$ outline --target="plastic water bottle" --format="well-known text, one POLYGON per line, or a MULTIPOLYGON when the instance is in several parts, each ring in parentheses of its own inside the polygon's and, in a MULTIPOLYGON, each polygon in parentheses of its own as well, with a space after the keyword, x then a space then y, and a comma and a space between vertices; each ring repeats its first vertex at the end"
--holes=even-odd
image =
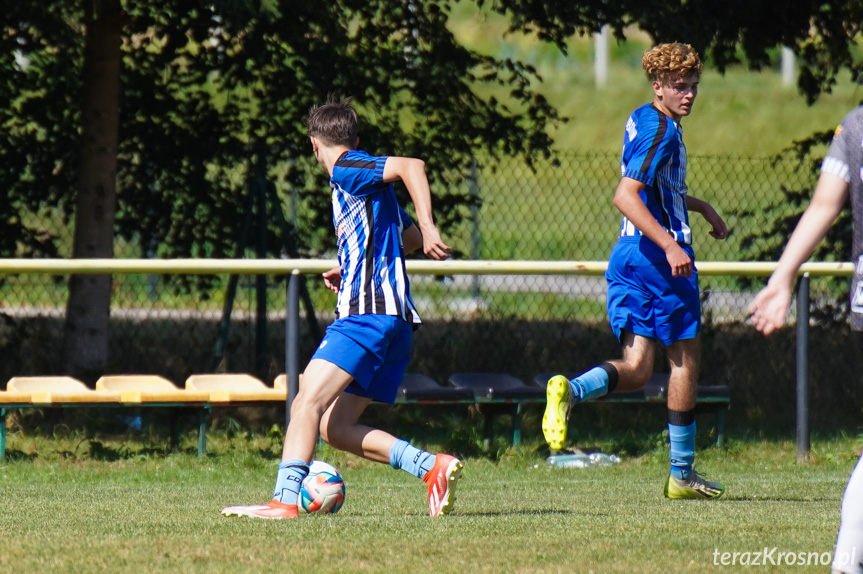
POLYGON ((589 456, 584 454, 566 454, 564 455, 555 455, 548 457, 547 462, 549 466, 556 468, 585 468, 591 466, 591 464, 589 456))
POLYGON ((616 455, 612 454, 610 455, 602 453, 593 453, 589 455, 589 457, 592 466, 607 466, 619 463, 621 459, 616 455))
POLYGON ((607 466, 619 463, 621 459, 616 455, 609 455, 602 453, 593 453, 589 455, 585 454, 573 454, 555 455, 548 457, 547 462, 548 466, 555 468, 583 468, 603 466, 607 466))

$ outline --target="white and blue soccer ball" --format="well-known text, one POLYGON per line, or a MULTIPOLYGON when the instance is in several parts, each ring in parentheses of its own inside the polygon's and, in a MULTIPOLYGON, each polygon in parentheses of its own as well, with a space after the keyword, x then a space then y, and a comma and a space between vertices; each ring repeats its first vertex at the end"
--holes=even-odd
POLYGON ((344 502, 346 492, 344 480, 336 468, 325 462, 313 459, 309 468, 309 473, 302 482, 298 498, 298 506, 302 507, 306 512, 311 513, 315 512, 327 514, 333 514, 339 511, 344 502))

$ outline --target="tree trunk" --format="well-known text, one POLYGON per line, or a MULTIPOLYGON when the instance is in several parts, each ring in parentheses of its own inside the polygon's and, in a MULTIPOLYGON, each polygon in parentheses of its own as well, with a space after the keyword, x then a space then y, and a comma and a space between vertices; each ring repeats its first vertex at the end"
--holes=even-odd
MULTIPOLYGON (((93 0, 87 4, 81 109, 82 133, 78 176, 73 258, 112 258, 113 254, 119 114, 122 14, 119 0, 93 0)), ((100 374, 108 362, 109 321, 111 290, 111 275, 77 275, 70 278, 65 328, 65 366, 68 374, 87 377, 100 374)))

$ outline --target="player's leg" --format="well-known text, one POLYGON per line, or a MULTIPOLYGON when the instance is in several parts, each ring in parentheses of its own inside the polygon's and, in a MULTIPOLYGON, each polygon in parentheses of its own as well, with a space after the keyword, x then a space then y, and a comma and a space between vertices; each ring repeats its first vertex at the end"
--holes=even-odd
POLYGON ((358 419, 372 399, 348 393, 342 393, 325 413, 321 421, 320 430, 322 439, 333 447, 376 462, 388 463, 396 469, 401 469, 419 478, 424 478, 434 465, 436 455, 418 448, 382 430, 359 424, 358 419))
POLYGON ((372 399, 389 403, 393 402, 409 361, 412 343, 412 327, 399 319, 392 318, 380 320, 393 323, 386 328, 385 346, 383 350, 374 352, 375 361, 369 377, 362 376, 351 384, 331 405, 321 418, 320 429, 322 438, 334 447, 377 462, 389 462, 393 468, 402 470, 424 480, 427 486, 430 515, 434 517, 448 513, 452 508, 455 498, 455 490, 463 465, 459 460, 449 454, 434 454, 419 448, 384 431, 359 424, 359 418, 372 399))
MULTIPOLYGON (((834 556, 834 561, 832 567, 834 573, 851 574, 863 574, 863 455, 861 457, 852 473, 845 490, 842 502, 840 526, 834 556)), ((853 331, 859 354, 863 357, 863 331, 853 331)))
POLYGON ((695 410, 699 362, 699 337, 677 341, 666 347, 671 369, 667 405, 670 448, 670 471, 665 488, 665 496, 669 498, 718 498, 723 494, 725 488, 721 483, 707 481, 694 470, 696 425, 695 420, 695 410))
POLYGON ((631 241, 624 237, 616 245, 610 258, 606 278, 608 282, 607 299, 607 311, 610 324, 623 349, 623 359, 605 362, 569 381, 562 375, 553 376, 547 383, 547 402, 542 424, 543 431, 546 441, 552 449, 560 450, 565 444, 570 409, 573 404, 599 397, 616 389, 629 390, 639 388, 646 383, 652 370, 655 351, 653 340, 653 310, 650 302, 653 295, 645 286, 637 270, 644 263, 637 238, 631 241))
POLYGON ((846 487, 841 506, 841 521, 834 554, 832 572, 846 574, 863 574, 863 456, 861 456, 852 474, 846 487))
POLYGON ((301 484, 308 472, 318 434, 318 426, 325 410, 352 380, 352 376, 341 368, 323 359, 313 358, 305 369, 300 389, 292 404, 291 411, 291 418, 286 434, 281 463, 278 466, 275 486, 272 500, 264 505, 233 506, 222 509, 222 514, 274 519, 293 518, 298 517, 297 501, 301 484))
POLYGON ((600 397, 615 390, 626 391, 641 388, 649 378, 653 368, 655 353, 655 344, 652 339, 625 331, 621 331, 622 359, 605 362, 570 380, 562 375, 556 375, 548 381, 546 390, 547 402, 542 423, 542 427, 545 438, 551 448, 559 450, 565 445, 570 409, 575 404, 600 397))

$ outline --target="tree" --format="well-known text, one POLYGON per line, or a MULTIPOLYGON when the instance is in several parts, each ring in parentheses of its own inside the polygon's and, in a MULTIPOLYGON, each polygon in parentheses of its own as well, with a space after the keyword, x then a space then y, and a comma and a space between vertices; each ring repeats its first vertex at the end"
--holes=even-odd
POLYGON ((701 54, 709 55, 712 63, 722 73, 730 65, 744 63, 755 71, 773 63, 775 48, 789 46, 800 60, 798 87, 810 103, 834 85, 841 70, 849 71, 854 82, 863 83, 863 64, 858 43, 863 21, 863 0, 804 0, 784 3, 771 0, 732 0, 721 2, 710 0, 620 0, 614 3, 603 0, 584 0, 577 2, 559 2, 555 0, 479 0, 479 4, 512 17, 512 29, 537 34, 540 38, 552 42, 565 51, 567 39, 576 33, 599 29, 603 25, 611 26, 618 41, 624 41, 628 27, 635 26, 658 42, 682 41, 693 45, 701 54))
MULTIPOLYGON (((286 0, 204 2, 199 0, 47 0, 43 2, 10 3, 0 15, 0 49, 17 57, 0 59, 0 189, 0 210, 6 223, 0 241, 0 255, 56 255, 60 243, 50 229, 36 229, 21 216, 51 207, 76 223, 74 256, 110 256, 110 234, 158 246, 157 256, 230 257, 244 200, 242 179, 223 177, 227 173, 247 173, 260 146, 267 146, 271 163, 281 165, 284 185, 306 191, 308 181, 322 183, 318 168, 309 161, 303 121, 309 107, 331 93, 354 96, 363 113, 362 139, 365 149, 426 157, 444 224, 458 219, 469 198, 451 190, 465 175, 475 154, 536 156, 551 153, 547 127, 562 119, 533 88, 539 79, 534 69, 512 60, 483 56, 459 46, 446 26, 451 0, 338 0, 321 4, 286 0), (476 86, 486 84, 505 86, 508 101, 477 96, 476 86), (113 140, 117 145, 116 164, 111 161, 113 140)), ((721 70, 743 58, 754 69, 768 64, 773 46, 791 45, 802 61, 799 86, 810 100, 831 87, 839 71, 848 68, 859 82, 862 72, 852 47, 861 22, 863 0, 780 3, 764 0, 706 1, 608 0, 477 0, 480 6, 510 15, 513 29, 533 33, 565 50, 569 36, 597 31, 607 23, 622 41, 629 25, 637 25, 658 41, 685 40, 708 54, 721 70)), ((76 277, 68 304, 68 371, 99 370, 106 359, 110 282, 76 277)), ((330 211, 321 193, 302 196, 312 215, 298 234, 307 253, 319 247, 330 211)))
MULTIPOLYGON (((113 256, 118 138, 119 122, 120 62, 121 32, 123 21, 119 0, 93 0, 84 7, 84 48, 82 69, 80 158, 77 174, 75 211, 77 215, 73 246, 73 258, 109 258, 113 256)), ((98 371, 107 363, 107 348, 111 281, 110 275, 75 275, 70 278, 65 327, 65 355, 67 372, 98 371)))
MULTIPOLYGON (((530 89, 537 76, 531 67, 475 54, 458 45, 446 27, 448 2, 346 1, 321 4, 289 1, 269 2, 257 7, 241 1, 220 3, 180 0, 159 3, 110 0, 58 1, 15 6, 0 16, 0 46, 18 61, 4 60, 0 90, 0 157, 11 168, 0 173, 0 209, 10 220, 0 240, 1 254, 53 255, 59 246, 51 230, 35 231, 19 215, 53 206, 76 223, 74 256, 110 256, 111 231, 131 240, 145 237, 159 245, 158 256, 224 257, 232 255, 243 198, 243 179, 221 177, 225 172, 248 172, 257 145, 268 145, 271 161, 287 166, 286 183, 304 190, 306 180, 322 181, 317 167, 310 162, 303 120, 310 106, 333 94, 354 96, 367 122, 361 131, 366 149, 424 157, 438 186, 438 203, 453 220, 465 199, 441 189, 467 172, 474 153, 548 155, 551 142, 545 127, 559 119, 549 104, 530 89), (481 82, 505 85, 517 109, 476 96, 472 88, 481 82)), ((98 371, 106 362, 110 282, 86 277, 72 279, 67 319, 68 372, 98 371)), ((324 193, 307 198, 319 220, 328 219, 329 209, 324 193)), ((310 221, 309 228, 327 229, 320 221, 310 221)), ((314 245, 316 235, 309 233, 305 245, 314 245)))

